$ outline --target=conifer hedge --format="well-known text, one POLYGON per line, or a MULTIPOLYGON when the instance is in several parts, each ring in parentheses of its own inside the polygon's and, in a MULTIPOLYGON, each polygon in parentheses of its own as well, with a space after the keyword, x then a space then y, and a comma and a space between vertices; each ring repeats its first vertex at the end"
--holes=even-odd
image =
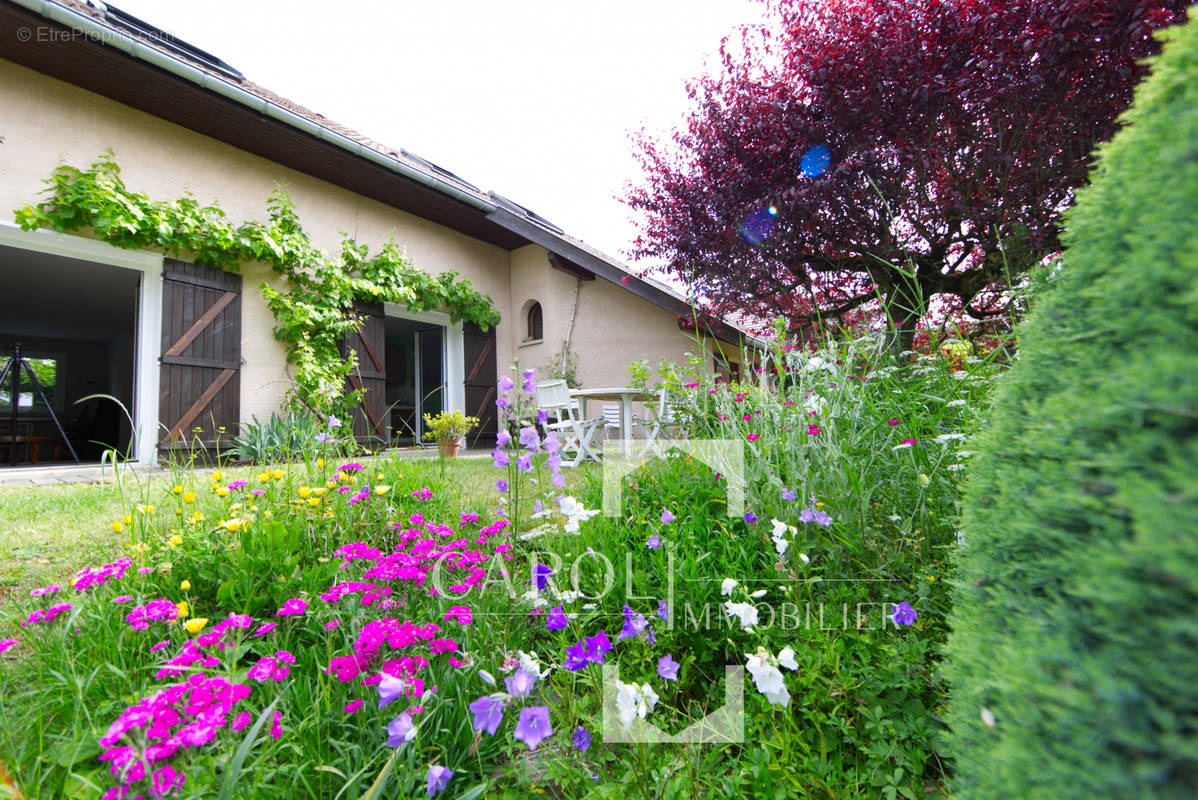
POLYGON ((980 440, 964 502, 964 537, 944 672, 950 683, 949 748, 955 762, 955 797, 974 798, 1187 798, 1198 797, 1198 27, 1192 22, 1165 32, 1166 46, 1125 117, 1126 127, 1101 149, 1092 180, 1066 218, 1066 249, 1060 270, 1021 330, 1021 356, 996 390, 992 421, 980 440))

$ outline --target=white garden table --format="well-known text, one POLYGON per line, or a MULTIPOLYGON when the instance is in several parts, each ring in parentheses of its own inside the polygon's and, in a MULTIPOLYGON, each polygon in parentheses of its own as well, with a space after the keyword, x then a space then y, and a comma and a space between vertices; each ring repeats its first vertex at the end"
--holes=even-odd
MULTIPOLYGON (((632 439, 633 429, 633 419, 632 406, 634 402, 642 402, 655 399, 656 395, 643 389, 632 387, 601 387, 603 388, 582 389, 570 391, 570 396, 578 398, 584 403, 588 400, 605 401, 609 402, 618 401, 621 406, 621 416, 620 439, 624 453, 627 453, 632 439)), ((582 416, 586 417, 584 405, 582 416)))

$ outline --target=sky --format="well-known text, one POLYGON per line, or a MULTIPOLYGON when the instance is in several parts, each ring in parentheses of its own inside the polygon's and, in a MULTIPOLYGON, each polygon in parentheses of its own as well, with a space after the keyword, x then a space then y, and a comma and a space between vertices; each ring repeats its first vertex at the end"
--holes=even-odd
POLYGON ((690 106, 685 81, 717 66, 721 38, 763 18, 763 6, 754 0, 609 0, 605 3, 537 0, 420 2, 273 0, 117 0, 116 6, 224 60, 250 80, 391 147, 407 149, 450 170, 484 190, 493 190, 527 207, 595 247, 624 260, 636 230, 631 211, 615 198, 642 175, 628 135, 643 127, 660 134, 683 122, 690 106))

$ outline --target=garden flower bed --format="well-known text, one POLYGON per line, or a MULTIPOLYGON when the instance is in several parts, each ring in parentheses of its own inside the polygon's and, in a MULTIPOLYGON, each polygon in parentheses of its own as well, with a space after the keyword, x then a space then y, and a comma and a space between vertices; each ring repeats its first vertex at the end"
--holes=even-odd
POLYGON ((603 516, 601 470, 562 472, 554 437, 544 437, 528 404, 537 377, 529 371, 501 381, 501 400, 513 426, 489 463, 362 461, 326 442, 295 463, 227 474, 178 471, 169 484, 142 484, 111 525, 128 549, 53 584, 23 587, 0 605, 0 760, 27 797, 526 797, 537 792, 563 797, 921 797, 938 792, 943 771, 935 751, 944 689, 937 678, 937 649, 943 639, 958 482, 968 458, 960 443, 975 423, 993 367, 976 359, 889 355, 866 341, 806 354, 779 346, 759 373, 732 387, 683 367, 660 370, 680 398, 690 438, 732 442, 744 452, 744 509, 730 507, 727 476, 676 450, 627 477, 617 515, 603 516), (626 742, 645 722, 673 735, 722 707, 728 667, 745 670, 743 712, 727 743, 626 742), (489 470, 485 492, 465 490, 463 476, 470 470, 489 470))

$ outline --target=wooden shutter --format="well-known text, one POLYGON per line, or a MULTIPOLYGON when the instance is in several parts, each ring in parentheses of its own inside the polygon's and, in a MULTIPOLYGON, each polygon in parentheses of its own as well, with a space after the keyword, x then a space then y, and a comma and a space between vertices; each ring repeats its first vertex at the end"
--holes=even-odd
POLYGON ((494 444, 497 436, 497 409, 495 405, 497 394, 497 377, 496 333, 494 328, 487 332, 472 323, 466 322, 463 328, 464 352, 464 396, 466 414, 481 419, 481 424, 469 438, 469 446, 490 446, 494 444))
POLYGON ((388 440, 387 406, 385 392, 386 374, 385 353, 385 315, 382 303, 369 304, 357 303, 353 311, 362 321, 359 331, 348 336, 344 346, 346 354, 351 350, 357 354, 357 365, 355 370, 347 379, 347 390, 364 390, 364 400, 354 412, 352 423, 355 437, 360 441, 374 440, 384 445, 388 440))
POLYGON ((238 433, 241 353, 241 275, 172 259, 164 259, 164 271, 159 419, 161 423, 160 449, 216 448, 218 431, 222 449, 229 446, 238 433))

